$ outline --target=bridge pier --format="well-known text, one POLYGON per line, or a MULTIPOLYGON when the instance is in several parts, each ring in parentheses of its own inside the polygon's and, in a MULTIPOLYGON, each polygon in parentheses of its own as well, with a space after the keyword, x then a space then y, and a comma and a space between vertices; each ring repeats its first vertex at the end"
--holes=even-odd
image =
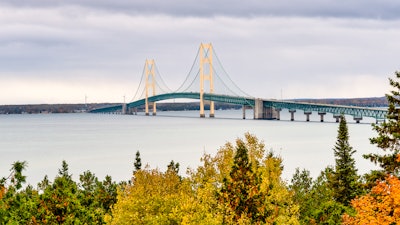
POLYGON ((326 112, 318 112, 318 115, 320 115, 320 121, 323 122, 324 122, 324 115, 326 115, 326 112))
POLYGON ((310 111, 304 111, 304 113, 306 116, 306 121, 309 122, 310 120, 310 115, 313 113, 310 111))
POLYGON ((276 119, 277 117, 277 112, 274 107, 264 107, 263 103, 265 102, 261 99, 255 99, 254 114, 254 119, 276 119))
POLYGON ((276 115, 276 119, 279 120, 280 120, 280 111, 282 111, 282 109, 281 108, 277 108, 275 109, 276 115))
POLYGON ((340 119, 341 115, 335 114, 332 116, 336 119, 336 123, 340 122, 340 119))
POLYGON ((254 114, 254 119, 264 119, 263 114, 263 108, 264 110, 263 104, 263 100, 261 99, 255 99, 254 114))
POLYGON ((294 113, 297 111, 294 109, 289 109, 289 111, 291 114, 291 121, 294 121, 294 113))
POLYGON ((127 114, 127 105, 125 102, 123 105, 122 103, 122 107, 121 114, 123 115, 127 114))
POLYGON ((354 116, 353 119, 357 122, 355 123, 360 123, 360 121, 364 118, 361 116, 354 116))

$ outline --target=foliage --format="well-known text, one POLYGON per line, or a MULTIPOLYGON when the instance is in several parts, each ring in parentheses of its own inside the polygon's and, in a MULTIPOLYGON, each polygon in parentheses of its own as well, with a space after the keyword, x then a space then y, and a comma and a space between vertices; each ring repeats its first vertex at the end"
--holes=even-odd
POLYGON ((379 165, 384 171, 386 173, 392 174, 398 176, 400 175, 400 162, 396 161, 397 156, 400 152, 400 108, 399 110, 400 102, 400 82, 397 80, 400 79, 400 72, 395 71, 395 79, 389 78, 390 85, 395 89, 391 91, 391 94, 385 94, 389 104, 388 109, 387 120, 380 124, 373 125, 373 129, 378 133, 378 136, 370 139, 371 143, 375 144, 387 153, 382 155, 376 154, 370 154, 363 156, 368 159, 369 159, 374 163, 379 165))
POLYGON ((140 170, 142 166, 140 154, 139 150, 138 152, 137 150, 135 158, 134 167, 135 168, 134 172, 140 170))
POLYGON ((355 152, 349 143, 349 135, 346 121, 345 117, 341 115, 337 138, 337 140, 334 149, 335 163, 335 169, 333 172, 329 183, 332 190, 334 199, 338 202, 344 205, 348 206, 351 200, 357 196, 360 192, 360 188, 359 177, 357 174, 357 170, 355 166, 355 161, 352 156, 355 152))
POLYGON ((10 169, 11 173, 8 177, 3 177, 0 181, 0 200, 4 193, 5 193, 7 188, 14 188, 17 190, 21 188, 22 184, 26 182, 26 176, 22 175, 22 171, 26 169, 27 165, 27 161, 20 162, 22 161, 17 161, 12 164, 12 168, 10 169))
POLYGON ((112 209, 112 217, 108 215, 106 221, 110 224, 180 224, 182 220, 182 215, 178 213, 181 206, 181 199, 185 199, 184 196, 190 194, 191 190, 187 182, 181 181, 180 177, 173 171, 161 172, 157 169, 151 169, 147 167, 144 169, 136 172, 132 185, 127 185, 123 190, 118 190, 118 200, 112 209))
POLYGON ((225 222, 231 224, 241 223, 246 224, 250 223, 267 224, 298 224, 298 206, 292 201, 292 195, 288 190, 280 177, 283 169, 282 164, 282 160, 278 157, 274 156, 272 152, 265 153, 265 144, 261 142, 253 135, 246 133, 244 140, 240 139, 236 139, 236 149, 232 144, 228 143, 218 152, 226 154, 219 154, 229 157, 222 162, 230 163, 222 167, 225 172, 222 176, 222 186, 220 193, 224 218, 225 222), (231 170, 225 169, 230 164, 231 170))
POLYGON ((267 216, 266 213, 258 209, 263 204, 263 197, 260 192, 258 176, 253 172, 251 164, 249 161, 247 149, 242 141, 238 141, 234 159, 234 163, 230 172, 229 177, 225 177, 223 181, 223 186, 220 191, 220 200, 225 206, 227 210, 227 214, 232 214, 233 220, 237 221, 246 216, 250 222, 265 222, 267 216))
POLYGON ((295 172, 291 180, 291 185, 289 185, 289 188, 293 194, 293 201, 299 205, 299 218, 300 222, 305 219, 311 203, 313 203, 310 198, 311 196, 310 192, 311 193, 313 186, 313 180, 311 176, 309 171, 304 169, 301 172, 299 168, 296 168, 295 172))
POLYGON ((180 164, 178 163, 176 163, 172 160, 167 167, 167 171, 172 172, 178 174, 179 172, 179 168, 180 164))
POLYGON ((182 177, 178 175, 179 164, 172 161, 165 173, 148 167, 135 173, 131 183, 118 191, 118 201, 113 207, 111 213, 105 217, 108 224, 249 224, 253 222, 260 224, 298 224, 298 206, 293 202, 292 197, 285 184, 280 178, 282 170, 282 160, 271 153, 265 154, 264 144, 252 135, 246 132, 244 140, 236 139, 236 146, 229 142, 219 149, 214 157, 208 154, 203 154, 201 166, 194 170, 188 170, 187 177, 182 177), (244 196, 238 196, 245 192, 244 196))
POLYGON ((334 168, 328 166, 314 181, 310 176, 310 172, 306 170, 300 171, 298 168, 293 176, 290 188, 294 193, 294 200, 300 207, 300 224, 337 224, 341 223, 343 213, 353 214, 353 210, 349 206, 350 201, 361 192, 359 179, 352 154, 355 152, 349 144, 349 135, 346 120, 342 114, 338 131, 337 140, 334 147, 335 160, 336 164, 334 168))
POLYGON ((309 171, 296 169, 295 173, 293 176, 290 188, 294 193, 294 200, 300 207, 300 217, 299 215, 300 224, 308 225, 309 224, 341 224, 343 213, 347 213, 352 214, 353 212, 351 208, 342 204, 342 203, 335 201, 333 195, 333 191, 330 187, 329 183, 333 173, 333 168, 327 167, 314 181, 310 176, 309 171))
POLYGON ((25 177, 21 173, 25 165, 20 163, 14 163, 12 170, 17 172, 14 181, 7 188, 3 185, 2 193, 4 193, 0 199, 0 224, 58 224, 62 223, 71 224, 91 224, 95 223, 99 224, 103 223, 103 217, 108 212, 110 207, 116 201, 116 189, 117 185, 108 175, 102 183, 89 170, 80 176, 80 183, 77 183, 72 180, 72 176, 69 172, 67 163, 63 161, 62 166, 53 182, 50 182, 47 176, 39 183, 36 189, 29 185, 24 189, 17 191, 17 188, 25 181, 25 177))
POLYGON ((376 224, 385 225, 400 224, 400 180, 396 177, 392 175, 388 175, 383 181, 377 181, 376 186, 372 187, 371 193, 353 200, 352 205, 357 212, 355 216, 347 215, 347 214, 343 216, 345 225, 362 224, 368 225, 376 224))

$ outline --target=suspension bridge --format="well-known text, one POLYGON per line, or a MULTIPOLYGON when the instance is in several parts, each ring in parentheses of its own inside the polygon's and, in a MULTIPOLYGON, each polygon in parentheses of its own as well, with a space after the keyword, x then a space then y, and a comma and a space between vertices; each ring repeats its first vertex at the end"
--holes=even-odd
POLYGON ((146 60, 140 83, 133 98, 129 103, 119 104, 112 106, 90 110, 91 113, 109 113, 136 114, 138 107, 144 107, 145 115, 150 115, 151 110, 153 115, 157 115, 157 110, 156 103, 160 101, 175 99, 188 99, 200 101, 200 117, 205 117, 205 105, 209 104, 209 117, 215 117, 215 107, 214 102, 217 102, 241 105, 243 110, 243 119, 245 119, 245 110, 249 108, 253 108, 253 119, 274 119, 279 120, 281 110, 289 110, 293 122, 296 110, 302 111, 306 117, 306 121, 310 121, 310 115, 315 111, 320 117, 323 123, 324 117, 327 113, 331 113, 338 123, 341 114, 351 115, 357 123, 365 117, 370 117, 375 118, 377 122, 386 118, 387 110, 384 109, 350 106, 323 104, 318 104, 299 102, 280 100, 256 98, 247 94, 236 85, 222 66, 221 62, 215 52, 211 43, 207 44, 202 43, 198 51, 192 66, 185 80, 179 88, 173 91, 166 85, 155 64, 154 60, 146 60))

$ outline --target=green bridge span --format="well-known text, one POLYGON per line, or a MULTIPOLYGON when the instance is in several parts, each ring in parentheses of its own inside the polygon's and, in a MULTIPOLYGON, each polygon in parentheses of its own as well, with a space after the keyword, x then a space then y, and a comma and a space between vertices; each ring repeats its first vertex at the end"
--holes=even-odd
MULTIPOLYGON (((283 109, 287 109, 291 112, 293 121, 293 115, 296 110, 304 111, 307 116, 313 112, 317 112, 321 117, 321 121, 323 121, 323 115, 330 113, 337 117, 342 114, 353 116, 358 123, 363 117, 369 117, 374 118, 377 120, 384 120, 387 114, 387 110, 374 108, 338 105, 320 104, 276 100, 224 95, 216 94, 204 93, 204 99, 210 101, 234 104, 241 105, 245 108, 250 107, 254 109, 254 119, 280 119, 280 111, 283 109)), ((173 93, 162 94, 149 97, 147 102, 155 102, 172 99, 200 99, 200 93, 196 92, 175 92, 173 93)), ((90 111, 92 113, 106 113, 119 112, 145 105, 145 99, 141 99, 126 104, 126 108, 123 104, 113 106, 95 109, 90 111)))

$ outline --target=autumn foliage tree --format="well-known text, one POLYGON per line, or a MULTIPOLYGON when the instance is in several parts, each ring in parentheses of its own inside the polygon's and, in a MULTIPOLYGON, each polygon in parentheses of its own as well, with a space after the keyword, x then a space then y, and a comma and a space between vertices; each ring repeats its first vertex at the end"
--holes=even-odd
POLYGON ((24 189, 20 186, 25 182, 25 176, 21 173, 25 167, 26 163, 17 162, 13 164, 12 172, 10 178, 0 179, 8 184, 3 189, 3 194, 0 198, 0 224, 103 224, 104 215, 109 211, 110 205, 114 204, 116 197, 116 184, 108 175, 104 181, 100 181, 92 173, 88 171, 81 175, 79 184, 72 180, 72 176, 69 172, 67 163, 63 160, 62 167, 52 183, 47 176, 39 183, 37 189, 28 184, 24 189))
POLYGON ((223 177, 222 187, 219 191, 224 217, 224 222, 228 224, 298 224, 298 206, 293 202, 293 197, 280 177, 283 169, 282 160, 271 152, 266 152, 264 143, 260 141, 253 135, 246 133, 244 140, 240 139, 236 139, 236 147, 229 143, 220 149, 219 153, 224 152, 228 157, 225 161, 230 169, 224 168, 225 173, 223 177))
POLYGON ((248 218, 252 222, 265 222, 266 218, 265 212, 258 209, 263 204, 263 197, 260 192, 260 185, 259 178, 254 172, 250 161, 249 161, 247 149, 242 141, 238 141, 233 165, 229 175, 229 177, 224 177, 222 189, 220 191, 220 199, 223 205, 224 203, 228 211, 227 214, 232 214, 234 221, 239 221, 244 217, 248 218))
POLYGON ((189 169, 186 177, 179 177, 178 172, 178 163, 171 162, 165 172, 147 167, 135 173, 131 183, 119 190, 117 203, 113 207, 111 213, 106 218, 107 224, 208 224, 298 224, 298 206, 293 202, 292 197, 285 184, 280 178, 282 170, 282 160, 271 153, 265 154, 264 143, 260 141, 253 135, 246 133, 244 139, 236 139, 236 145, 229 142, 220 148, 214 157, 205 153, 201 160, 202 164, 196 169, 189 169))
POLYGON ((382 225, 389 225, 400 224, 400 181, 397 177, 392 175, 388 175, 383 181, 377 181, 377 185, 372 188, 371 193, 361 197, 353 200, 351 204, 353 206, 357 213, 355 216, 344 215, 343 218, 344 221, 343 224, 348 225, 356 225, 360 224, 367 225, 373 225, 377 224, 382 225))
POLYGON ((106 220, 108 224, 180 224, 182 220, 182 215, 178 213, 181 206, 181 202, 190 191, 189 186, 185 182, 181 180, 177 173, 173 171, 162 172, 157 169, 151 169, 147 166, 146 168, 136 171, 132 183, 127 185, 124 189, 119 190, 117 203, 112 207, 112 214, 107 216, 106 220))

